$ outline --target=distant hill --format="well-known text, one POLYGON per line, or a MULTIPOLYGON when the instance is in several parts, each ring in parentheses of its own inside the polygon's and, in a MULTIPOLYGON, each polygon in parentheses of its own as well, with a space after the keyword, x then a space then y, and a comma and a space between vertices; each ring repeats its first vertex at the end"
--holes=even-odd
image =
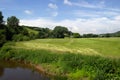
POLYGON ((120 31, 118 31, 116 32, 111 34, 116 37, 120 37, 120 31))
POLYGON ((101 34, 98 36, 103 37, 120 37, 120 31, 116 31, 118 32, 110 33, 101 34))

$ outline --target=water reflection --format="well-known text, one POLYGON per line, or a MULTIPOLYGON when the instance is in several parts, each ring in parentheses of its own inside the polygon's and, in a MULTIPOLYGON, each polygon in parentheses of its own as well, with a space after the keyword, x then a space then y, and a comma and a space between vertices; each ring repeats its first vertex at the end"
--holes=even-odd
POLYGON ((3 76, 4 68, 0 66, 0 77, 3 76))
POLYGON ((50 80, 50 79, 42 74, 41 74, 37 71, 32 68, 32 67, 22 64, 15 63, 11 62, 0 61, 0 80, 50 80))

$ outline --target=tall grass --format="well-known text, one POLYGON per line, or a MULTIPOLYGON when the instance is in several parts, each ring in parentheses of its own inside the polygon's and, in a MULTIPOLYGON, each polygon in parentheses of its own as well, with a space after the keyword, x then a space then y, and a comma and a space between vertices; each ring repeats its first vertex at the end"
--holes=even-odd
POLYGON ((77 54, 68 52, 61 52, 64 54, 60 54, 60 52, 55 52, 47 50, 42 49, 36 50, 29 49, 17 48, 11 47, 15 45, 16 44, 11 43, 7 43, 9 44, 4 45, 1 50, 0 53, 0 59, 11 60, 19 61, 23 61, 28 63, 39 64, 44 68, 46 72, 48 72, 52 74, 56 74, 59 78, 55 79, 55 80, 59 79, 58 80, 62 79, 60 78, 67 80, 78 80, 82 79, 93 80, 119 80, 120 78, 120 60, 118 59, 114 59, 103 57, 96 55, 94 56, 93 54, 92 56, 88 55, 77 54), (62 78, 59 77, 61 76, 65 76, 64 78, 60 77, 62 78))
POLYGON ((119 55, 120 49, 120 38, 85 38, 77 39, 73 39, 69 38, 71 39, 41 39, 29 41, 24 42, 20 42, 16 43, 16 46, 15 47, 29 48, 32 49, 43 49, 57 51, 68 52, 75 53, 79 53, 89 55, 100 55, 108 57, 116 58, 120 58, 120 53, 119 55))

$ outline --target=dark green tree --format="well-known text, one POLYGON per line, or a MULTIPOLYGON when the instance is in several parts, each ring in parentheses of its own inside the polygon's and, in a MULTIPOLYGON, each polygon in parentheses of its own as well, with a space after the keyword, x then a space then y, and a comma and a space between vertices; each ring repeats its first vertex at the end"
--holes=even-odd
POLYGON ((10 16, 12 17, 8 17, 7 20, 7 27, 6 32, 7 30, 6 37, 7 35, 7 40, 12 40, 13 35, 18 34, 19 34, 20 31, 19 26, 19 19, 14 16, 10 16))
POLYGON ((53 31, 53 34, 55 38, 64 38, 66 34, 68 34, 69 31, 68 30, 66 27, 58 26, 56 26, 53 31))
POLYGON ((90 33, 88 34, 83 34, 83 38, 94 38, 99 37, 99 35, 90 33))
POLYGON ((7 20, 7 24, 10 28, 11 27, 15 28, 19 26, 19 19, 14 16, 10 16, 12 17, 8 17, 7 20))
POLYGON ((0 12, 0 25, 2 25, 3 21, 3 16, 1 10, 0 12))
POLYGON ((73 33, 73 38, 80 38, 81 37, 79 33, 73 33))
POLYGON ((5 36, 6 31, 6 27, 3 23, 4 21, 3 20, 3 16, 1 10, 0 12, 0 48, 6 41, 6 34, 5 36))
POLYGON ((38 38, 49 38, 51 33, 51 30, 48 28, 39 28, 38 32, 39 30, 38 38))

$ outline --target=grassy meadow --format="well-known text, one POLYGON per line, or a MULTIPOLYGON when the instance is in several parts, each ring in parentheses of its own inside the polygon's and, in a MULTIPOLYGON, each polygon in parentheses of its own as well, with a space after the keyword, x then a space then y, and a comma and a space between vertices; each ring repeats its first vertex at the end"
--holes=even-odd
POLYGON ((10 60, 21 61, 28 63, 36 64, 38 66, 42 66, 45 72, 49 73, 56 76, 53 80, 119 80, 120 78, 120 42, 120 38, 81 38, 79 39, 67 38, 65 39, 40 39, 28 41, 16 42, 9 42, 4 45, 1 49, 0 54, 0 59, 10 60))
POLYGON ((18 42, 14 45, 16 45, 15 48, 33 49, 42 49, 54 51, 67 52, 77 53, 89 55, 99 55, 108 57, 119 58, 120 56, 120 38, 85 38, 77 39, 69 38, 67 39, 41 39, 29 41, 22 42, 18 42))

